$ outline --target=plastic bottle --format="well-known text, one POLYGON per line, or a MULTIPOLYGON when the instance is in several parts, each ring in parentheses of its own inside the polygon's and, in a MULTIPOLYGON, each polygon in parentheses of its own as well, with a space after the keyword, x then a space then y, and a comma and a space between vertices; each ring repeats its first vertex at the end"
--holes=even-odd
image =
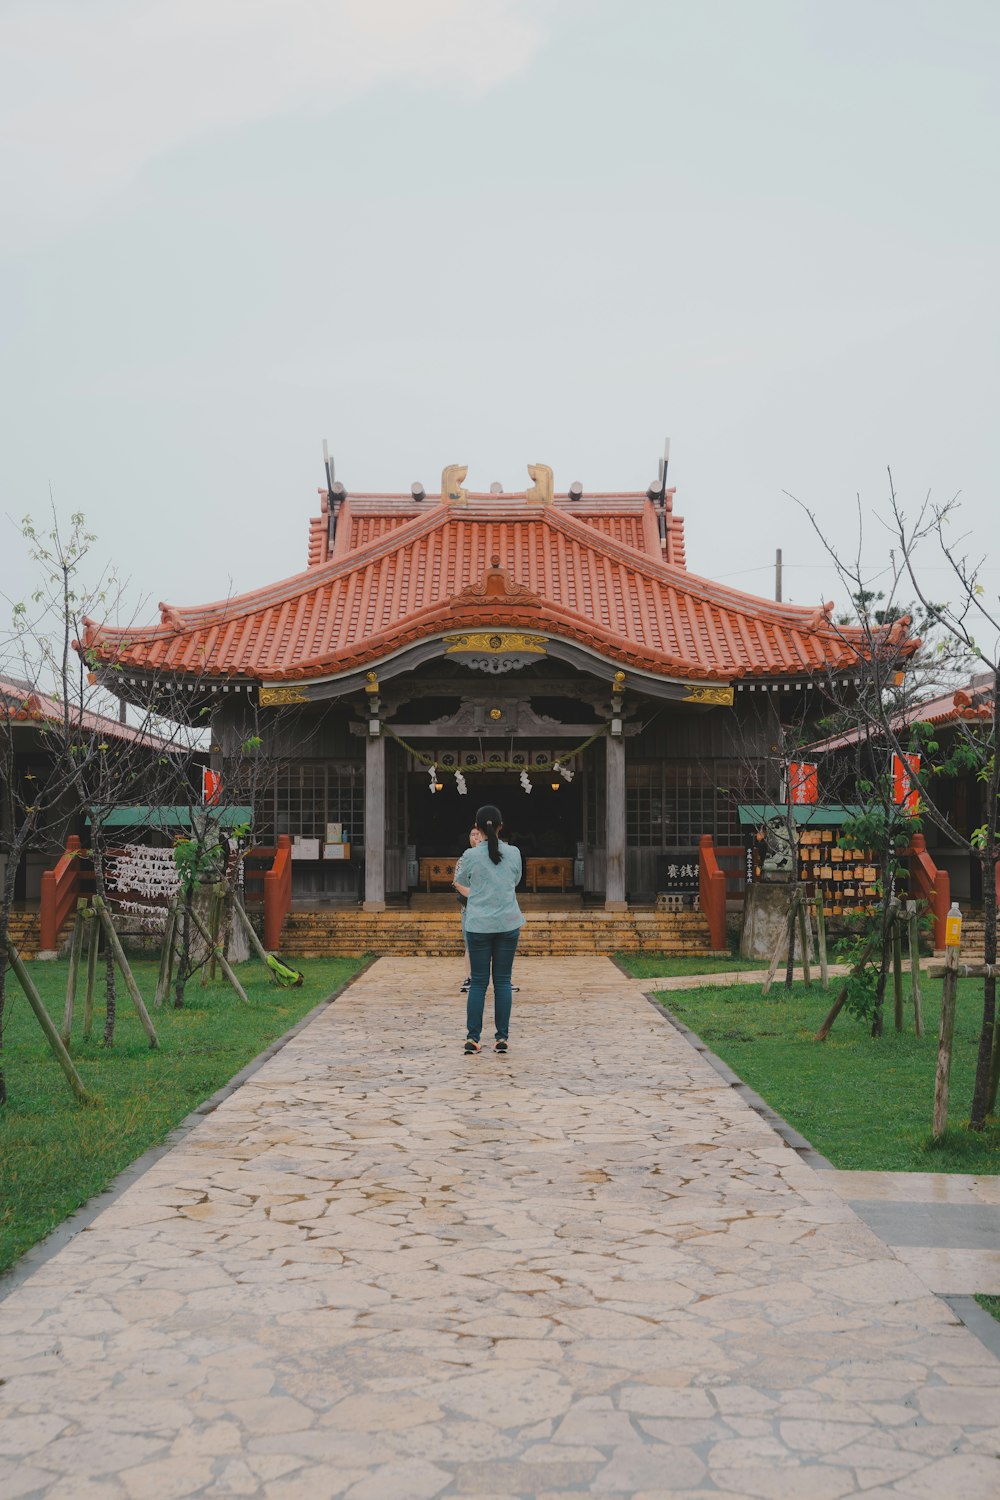
POLYGON ((946 919, 945 944, 946 948, 959 948, 961 944, 962 916, 958 902, 953 901, 946 919))

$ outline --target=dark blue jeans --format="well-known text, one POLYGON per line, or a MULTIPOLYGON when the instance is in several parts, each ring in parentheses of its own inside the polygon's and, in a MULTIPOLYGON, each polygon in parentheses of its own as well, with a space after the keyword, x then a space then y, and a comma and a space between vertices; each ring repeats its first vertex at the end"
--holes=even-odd
POLYGON ((506 932, 491 933, 465 932, 470 962, 471 981, 467 998, 467 1034, 478 1042, 481 1036, 485 996, 492 975, 494 994, 495 1034, 497 1039, 508 1037, 512 1000, 512 968, 520 933, 520 927, 506 932))

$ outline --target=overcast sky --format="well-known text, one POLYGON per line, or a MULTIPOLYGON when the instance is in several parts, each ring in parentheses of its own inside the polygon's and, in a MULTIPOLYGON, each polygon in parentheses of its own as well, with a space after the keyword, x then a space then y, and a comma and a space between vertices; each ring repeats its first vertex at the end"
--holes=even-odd
MULTIPOLYGON (((888 464, 907 503, 961 492, 964 519, 996 585, 998 350, 1000 5, 991 0, 92 0, 0 0, 0 294, 2 298, 0 590, 22 592, 19 516, 81 508, 154 617, 156 600, 197 604, 301 570, 326 437, 347 490, 437 488, 446 463, 467 462, 471 487, 524 488, 526 462, 551 463, 559 487, 644 489, 668 434, 692 569, 769 596, 776 545, 786 553, 786 597, 810 604, 834 590, 819 547, 785 490, 818 508, 832 534, 849 544, 856 493, 871 513, 883 509, 888 464)), ((864 550, 875 572, 887 545, 873 526, 864 550)))

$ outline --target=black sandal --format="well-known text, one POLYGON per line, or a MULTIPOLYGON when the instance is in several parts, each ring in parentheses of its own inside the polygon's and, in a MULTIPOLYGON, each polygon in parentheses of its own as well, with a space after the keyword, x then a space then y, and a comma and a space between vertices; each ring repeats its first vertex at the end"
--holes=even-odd
POLYGON ((495 1052, 501 1054, 508 1054, 508 1040, 505 1038, 498 1038, 495 1043, 495 1052))
POLYGON ((471 1055, 481 1052, 481 1044, 470 1037, 466 1039, 464 1049, 465 1055, 471 1055))

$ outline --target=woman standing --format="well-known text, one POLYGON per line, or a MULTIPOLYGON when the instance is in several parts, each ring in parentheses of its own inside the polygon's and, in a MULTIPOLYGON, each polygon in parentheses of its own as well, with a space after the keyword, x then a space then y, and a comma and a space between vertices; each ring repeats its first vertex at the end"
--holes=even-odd
POLYGON ((467 1025, 466 1054, 479 1053, 486 990, 492 974, 495 1016, 495 1052, 507 1054, 512 995, 512 969, 523 918, 514 893, 523 869, 519 850, 499 840, 503 817, 494 805, 484 805, 476 814, 475 823, 485 840, 463 854, 456 870, 455 888, 466 897, 465 930, 470 962, 471 980, 467 1000, 467 1025))
MULTIPOLYGON (((466 914, 467 898, 459 891, 458 898, 461 908, 461 923, 463 942, 467 963, 467 972, 461 987, 462 994, 467 993, 471 983, 471 971, 468 965, 468 949, 465 920, 466 914)), ((469 832, 468 841, 468 847, 473 848, 483 841, 484 836, 477 826, 473 825, 469 832)), ((459 871, 461 867, 462 857, 460 856, 456 866, 453 884, 460 879, 459 871)))

